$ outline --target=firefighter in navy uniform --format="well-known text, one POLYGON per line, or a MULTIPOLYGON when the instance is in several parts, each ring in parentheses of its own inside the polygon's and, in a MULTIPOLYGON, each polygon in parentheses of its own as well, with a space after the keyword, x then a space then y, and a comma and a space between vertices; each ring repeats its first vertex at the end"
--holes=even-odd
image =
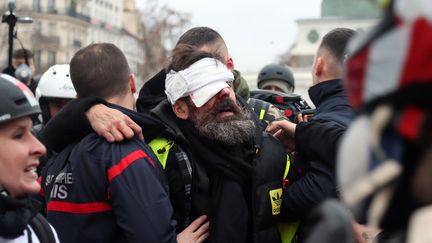
MULTIPOLYGON (((48 162, 42 173, 43 194, 46 200, 47 218, 57 228, 61 242, 186 242, 181 239, 187 234, 199 243, 206 238, 206 223, 201 226, 206 217, 201 217, 197 227, 183 232, 177 236, 175 232, 176 223, 173 218, 173 211, 169 199, 166 177, 157 159, 147 144, 137 137, 118 143, 110 143, 96 134, 88 131, 84 131, 84 136, 78 141, 72 141, 48 162)), ((99 43, 90 45, 78 51, 71 60, 70 68, 71 78, 78 96, 83 98, 91 96, 99 97, 98 100, 126 115, 140 125, 153 122, 152 118, 133 111, 135 100, 133 94, 135 90, 134 75, 130 73, 129 67, 122 51, 110 43, 99 43)), ((56 135, 63 136, 61 131, 55 131, 56 135)), ((61 116, 61 112, 56 116, 61 116)))

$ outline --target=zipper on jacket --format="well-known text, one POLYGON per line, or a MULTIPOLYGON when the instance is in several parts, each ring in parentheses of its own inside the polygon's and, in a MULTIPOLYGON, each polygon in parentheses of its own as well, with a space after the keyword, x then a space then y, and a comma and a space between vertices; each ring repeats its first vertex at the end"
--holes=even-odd
POLYGON ((255 172, 257 161, 259 159, 260 155, 260 145, 256 144, 254 146, 255 153, 254 157, 252 161, 252 168, 253 168, 251 177, 251 181, 252 187, 250 192, 251 194, 251 201, 250 205, 251 209, 250 208, 251 216, 252 238, 252 242, 256 242, 257 226, 256 228, 255 219, 255 193, 256 189, 255 172))

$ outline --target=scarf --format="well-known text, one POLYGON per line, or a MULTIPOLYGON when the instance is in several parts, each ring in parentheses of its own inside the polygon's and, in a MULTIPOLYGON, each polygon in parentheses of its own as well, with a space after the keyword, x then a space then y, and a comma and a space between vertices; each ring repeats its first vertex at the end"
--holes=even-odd
MULTIPOLYGON (((206 181, 199 177, 207 176, 210 180, 206 194, 209 203, 210 237, 210 242, 247 242, 251 240, 251 220, 250 210, 252 163, 254 156, 253 143, 235 145, 233 146, 227 146, 198 135, 198 132, 191 122, 187 121, 180 121, 179 125, 189 143, 191 155, 194 163, 193 184, 195 188, 203 185, 198 181, 206 181), (196 171, 204 171, 205 175, 196 171), (203 170, 199 169, 202 166, 203 170)), ((198 198, 203 196, 195 189, 193 191, 193 198, 198 198)))
POLYGON ((33 207, 31 199, 29 198, 18 199, 10 197, 0 193, 0 236, 5 238, 12 239, 16 238, 23 234, 24 231, 31 220, 36 213, 33 207))

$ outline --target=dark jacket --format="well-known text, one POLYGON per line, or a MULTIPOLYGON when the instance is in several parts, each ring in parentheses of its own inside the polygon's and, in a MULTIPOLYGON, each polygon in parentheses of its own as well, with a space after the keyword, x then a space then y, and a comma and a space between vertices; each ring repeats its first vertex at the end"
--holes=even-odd
POLYGON ((314 115, 310 121, 318 121, 318 122, 345 128, 353 119, 355 114, 352 107, 348 102, 348 98, 340 79, 335 79, 323 82, 322 82, 311 87, 308 92, 311 100, 316 105, 316 110, 314 115))
POLYGON ((138 98, 136 102, 137 111, 144 113, 149 113, 151 109, 153 109, 158 104, 166 98, 166 94, 164 93, 165 87, 166 71, 163 69, 146 82, 144 84, 140 90, 138 98))
MULTIPOLYGON (((295 162, 290 174, 291 184, 284 192, 284 200, 287 217, 293 220, 303 219, 311 209, 327 198, 337 196, 334 166, 334 162, 324 161, 317 160, 317 156, 307 153, 303 153, 301 148, 296 143, 296 147, 299 147, 295 157, 295 162)), ((340 80, 331 80, 315 85, 309 89, 310 98, 316 106, 316 110, 314 115, 310 122, 317 122, 325 124, 328 126, 345 128, 354 116, 354 112, 348 102, 340 80)), ((309 143, 321 143, 330 144, 324 139, 318 140, 310 140, 309 143)), ((329 152, 335 151, 336 148, 331 148, 329 152)), ((333 141, 331 144, 336 145, 333 141)))
MULTIPOLYGON (((166 125, 166 130, 160 134, 174 141, 174 145, 170 150, 165 169, 169 181, 171 201, 175 211, 176 218, 179 222, 180 227, 186 228, 185 219, 191 217, 190 221, 203 214, 209 215, 210 221, 210 241, 215 242, 233 242, 241 232, 232 232, 231 228, 237 228, 232 225, 235 221, 234 215, 228 215, 225 222, 211 222, 212 218, 222 218, 214 213, 219 214, 229 210, 212 206, 212 197, 218 194, 211 189, 214 173, 205 166, 205 162, 197 160, 197 154, 202 152, 195 147, 191 147, 189 142, 191 138, 186 136, 179 126, 178 120, 173 113, 169 102, 165 101, 152 110, 151 114, 157 117, 166 125), (185 191, 185 176, 188 172, 184 170, 183 161, 184 157, 174 155, 183 152, 191 166, 191 192, 189 196, 185 191), (186 215, 188 210, 187 204, 191 205, 190 216, 186 215), (211 227, 217 227, 216 231, 211 227), (222 228, 226 230, 217 231, 222 228)), ((248 225, 243 226, 249 237, 248 241, 259 242, 281 242, 280 237, 276 224, 281 218, 281 214, 277 212, 272 213, 272 199, 278 202, 279 198, 270 199, 270 191, 282 188, 282 179, 286 164, 286 155, 281 145, 271 136, 262 133, 261 126, 257 126, 257 136, 253 148, 257 151, 249 162, 253 168, 251 175, 252 180, 249 184, 244 186, 244 191, 248 191, 246 196, 250 213, 248 225)), ((226 153, 236 154, 236 151, 230 151, 228 147, 226 153)), ((245 101, 239 101, 243 107, 245 101)))
POLYGON ((307 154, 309 159, 318 160, 325 163, 331 167, 331 168, 335 168, 337 152, 341 138, 347 128, 336 127, 316 122, 302 122, 297 125, 295 135, 295 141, 297 152, 303 154, 307 154))
MULTIPOLYGON (((55 152, 59 152, 71 143, 76 143, 93 131, 91 126, 85 115, 86 111, 96 104, 104 104, 108 106, 112 106, 101 98, 93 97, 85 97, 87 98, 76 99, 71 101, 64 107, 60 111, 57 115, 50 119, 42 131, 41 135, 45 143, 55 152)), ((140 114, 140 124, 144 127, 150 126, 155 128, 146 131, 145 136, 146 140, 150 140, 155 137, 157 132, 162 126, 153 118, 146 114, 140 114)), ((132 114, 137 114, 139 113, 133 112, 132 114)))
MULTIPOLYGON (((56 229, 62 242, 176 242, 175 228, 176 224, 172 218, 173 212, 169 199, 168 187, 165 175, 157 159, 148 145, 136 138, 119 143, 109 143, 94 133, 90 133, 75 145, 70 145, 63 149, 61 153, 54 157, 43 170, 42 177, 42 183, 47 204, 47 217, 56 229)), ((149 118, 137 113, 114 105, 110 106, 121 111, 141 125, 145 124, 149 118)), ((59 131, 56 135, 61 136, 59 131)))

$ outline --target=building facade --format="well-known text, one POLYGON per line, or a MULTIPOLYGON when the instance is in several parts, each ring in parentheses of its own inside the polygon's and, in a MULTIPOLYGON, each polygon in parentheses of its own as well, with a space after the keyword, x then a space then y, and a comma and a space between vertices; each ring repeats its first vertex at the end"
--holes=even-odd
MULTIPOLYGON (((41 74, 49 67, 55 64, 68 63, 77 50, 91 43, 108 42, 115 44, 124 52, 133 71, 139 79, 142 75, 142 66, 144 62, 144 52, 141 44, 142 39, 137 27, 132 28, 128 26, 140 26, 140 12, 135 8, 135 0, 17 0, 15 13, 18 16, 30 16, 34 20, 32 24, 17 23, 16 31, 18 38, 21 42, 23 47, 32 50, 35 54, 36 73, 41 74)), ((8 25, 4 23, 0 26, 0 67, 7 67, 8 35, 8 25)), ((14 40, 14 50, 21 48, 20 41, 14 40)), ((3 13, 7 11, 7 6, 3 5, 0 9, 3 13)))

